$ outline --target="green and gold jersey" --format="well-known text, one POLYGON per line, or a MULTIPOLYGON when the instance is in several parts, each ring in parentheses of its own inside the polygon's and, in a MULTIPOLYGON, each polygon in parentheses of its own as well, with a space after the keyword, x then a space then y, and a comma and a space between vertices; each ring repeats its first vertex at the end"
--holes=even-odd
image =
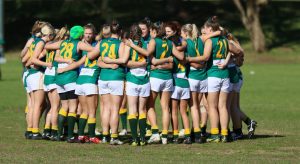
POLYGON ((181 63, 179 61, 175 56, 173 59, 173 76, 174 86, 177 86, 183 88, 189 88, 189 83, 187 77, 187 65, 184 65, 181 63))
MULTIPOLYGON (((62 41, 62 42, 60 46, 60 56, 65 59, 71 59, 76 62, 77 61, 81 58, 82 55, 81 54, 77 52, 77 47, 79 40, 69 39, 62 41)), ((57 75, 56 82, 59 85, 65 85, 71 83, 76 82, 78 75, 78 68, 71 70, 57 75)), ((70 64, 66 63, 59 63, 58 66, 58 68, 64 68, 68 66, 70 64)))
MULTIPOLYGON (((186 56, 193 57, 202 56, 204 51, 204 45, 201 38, 198 37, 196 41, 190 40, 192 39, 188 39, 186 40, 187 44, 187 47, 185 53, 188 55, 186 56)), ((199 80, 205 80, 207 77, 206 68, 199 69, 193 68, 195 67, 190 66, 190 70, 189 71, 188 76, 190 79, 199 80)), ((204 62, 201 64, 205 64, 205 62, 204 62)))
MULTIPOLYGON (((158 38, 155 38, 155 44, 156 42, 154 58, 158 59, 162 59, 170 57, 172 53, 172 50, 173 46, 171 41, 169 40, 162 39, 158 38)), ((166 69, 154 69, 156 70, 151 70, 150 75, 150 77, 159 78, 157 79, 167 80, 172 79, 172 70, 166 69)))
POLYGON ((229 73, 230 83, 234 83, 234 84, 239 82, 240 79, 239 76, 238 72, 237 67, 234 62, 234 58, 233 57, 231 58, 230 59, 227 66, 228 68, 229 73))
POLYGON ((215 37, 211 38, 212 42, 212 51, 211 56, 207 64, 207 73, 208 77, 209 77, 228 78, 229 76, 228 68, 227 67, 223 69, 219 69, 217 65, 225 61, 226 58, 228 53, 228 42, 226 38, 222 36, 218 36, 220 37, 215 37))
MULTIPOLYGON (((33 56, 36 45, 40 42, 43 42, 45 45, 45 41, 40 38, 36 37, 32 43, 31 44, 29 48, 29 50, 30 58, 34 57, 33 56)), ((34 68, 30 67, 29 70, 29 74, 33 74, 39 71, 44 72, 45 70, 43 67, 39 66, 34 66, 34 68)))
POLYGON ((143 41, 143 47, 144 45, 147 49, 147 47, 151 39, 151 36, 149 35, 146 37, 141 39, 142 43, 143 41))
MULTIPOLYGON (((136 84, 141 85, 145 84, 149 82, 148 71, 147 72, 147 67, 140 67, 138 68, 130 68, 127 74, 126 75, 126 80, 129 82, 136 84)), ((148 59, 146 57, 140 54, 135 50, 131 48, 130 51, 130 53, 129 60, 137 62, 144 62, 148 59)), ((143 43, 142 48, 146 49, 146 45, 144 44, 143 43)), ((137 45, 138 45, 138 41, 134 41, 134 44, 137 45)))
MULTIPOLYGON (((149 41, 150 43, 151 37, 149 33, 148 36, 144 38, 141 39, 143 43, 143 48, 147 49, 148 47, 149 41)), ((150 57, 148 57, 150 56, 146 57, 148 65, 147 66, 147 71, 150 72, 151 68, 151 66, 150 57)))
POLYGON ((55 84, 56 82, 55 83, 56 76, 56 72, 58 65, 59 64, 55 61, 54 60, 56 53, 56 51, 47 51, 46 54, 46 62, 48 63, 52 63, 52 67, 51 69, 47 68, 46 68, 44 80, 44 84, 46 85, 55 84))
MULTIPOLYGON (((111 58, 112 59, 118 59, 119 57, 119 49, 121 42, 119 39, 113 38, 106 38, 108 39, 103 39, 100 44, 100 54, 102 58, 107 57, 111 58)), ((125 78, 124 66, 119 66, 117 69, 103 68, 101 70, 99 79, 105 81, 123 81, 125 78)))
MULTIPOLYGON (((85 62, 83 68, 81 68, 79 76, 76 82, 78 84, 85 84, 87 83, 96 84, 100 73, 100 69, 97 65, 97 58, 93 60, 91 60, 87 57, 86 57, 85 62)), ((88 52, 84 51, 82 52, 83 56, 85 56, 88 54, 86 53, 88 52)), ((96 43, 91 45, 93 46, 94 47, 98 44, 96 43)))
POLYGON ((57 67, 58 66, 58 62, 55 61, 54 58, 55 60, 56 51, 55 50, 53 51, 47 51, 46 54, 46 62, 48 63, 52 63, 53 68, 54 67, 57 67))

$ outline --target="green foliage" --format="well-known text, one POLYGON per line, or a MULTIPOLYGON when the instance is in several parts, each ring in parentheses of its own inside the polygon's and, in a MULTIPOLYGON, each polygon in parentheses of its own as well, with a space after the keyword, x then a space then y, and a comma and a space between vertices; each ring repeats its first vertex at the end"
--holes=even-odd
MULTIPOLYGON (((231 1, 184 1, 180 0, 172 1, 128 0, 120 0, 108 1, 108 5, 103 7, 103 1, 91 0, 82 1, 76 0, 26 0, 11 0, 5 2, 5 30, 6 49, 18 48, 22 47, 27 38, 30 36, 29 32, 34 22, 39 19, 51 22, 57 29, 67 24, 69 28, 74 25, 83 25, 91 22, 99 29, 101 25, 112 19, 118 19, 126 30, 132 23, 139 21, 147 16, 151 18, 151 20, 156 21, 160 20, 163 21, 176 20, 183 24, 188 23, 196 23, 200 28, 207 18, 213 15, 217 15, 222 25, 232 31, 241 42, 249 42, 249 35, 242 25, 239 13, 234 5, 231 1)), ((299 42, 300 26, 299 22, 300 14, 299 10, 300 2, 275 2, 271 1, 266 7, 261 8, 261 21, 266 37, 268 47, 272 49, 291 42, 299 42)))

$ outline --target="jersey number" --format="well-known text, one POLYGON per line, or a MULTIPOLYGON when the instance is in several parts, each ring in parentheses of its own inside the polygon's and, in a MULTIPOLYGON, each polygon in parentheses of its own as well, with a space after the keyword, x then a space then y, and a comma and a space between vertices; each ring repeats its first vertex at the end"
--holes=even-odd
POLYGON ((35 44, 31 44, 29 48, 29 51, 30 59, 33 55, 35 44))
POLYGON ((216 55, 216 58, 220 59, 225 58, 226 58, 226 56, 227 54, 223 54, 221 51, 224 44, 225 50, 225 52, 224 53, 228 52, 227 51, 227 46, 225 40, 221 40, 223 41, 218 41, 219 50, 218 51, 216 55))
POLYGON ((60 52, 61 56, 63 54, 62 58, 63 57, 65 59, 71 59, 72 57, 72 51, 74 47, 74 44, 73 43, 69 43, 63 42, 65 43, 62 43, 63 48, 61 50, 61 54, 60 52))
POLYGON ((167 43, 163 43, 162 46, 163 49, 164 47, 164 50, 161 55, 160 58, 161 59, 165 58, 166 54, 168 50, 168 46, 167 43))
POLYGON ((85 62, 84 66, 85 64, 85 66, 90 68, 94 67, 97 63, 96 59, 95 61, 94 59, 93 62, 89 62, 89 60, 86 56, 85 62))
POLYGON ((53 62, 53 60, 55 52, 53 51, 52 51, 48 53, 48 58, 47 56, 46 62, 49 63, 53 62))
POLYGON ((110 47, 107 43, 103 43, 101 46, 103 49, 104 47, 104 49, 101 54, 101 56, 102 58, 106 56, 107 52, 108 52, 108 57, 112 59, 116 59, 116 55, 115 50, 116 45, 115 44, 111 44, 110 47), (107 51, 109 50, 109 52, 107 51))
POLYGON ((179 68, 181 72, 184 72, 185 71, 185 67, 180 63, 178 65, 178 70, 179 68))
POLYGON ((134 49, 132 52, 132 61, 136 61, 141 62, 145 61, 145 58, 137 53, 134 49))

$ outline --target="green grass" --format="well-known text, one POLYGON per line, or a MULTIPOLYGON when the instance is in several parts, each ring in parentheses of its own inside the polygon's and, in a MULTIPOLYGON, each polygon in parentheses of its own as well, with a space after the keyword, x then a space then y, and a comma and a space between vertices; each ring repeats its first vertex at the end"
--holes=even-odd
MULTIPOLYGON (((26 97, 21 81, 21 74, 22 68, 20 63, 15 55, 11 53, 7 55, 8 62, 4 65, 1 65, 3 79, 0 83, 0 163, 26 163, 31 162, 36 163, 71 162, 78 163, 82 161, 93 163, 108 162, 131 163, 199 163, 209 162, 218 163, 240 162, 247 163, 295 163, 300 160, 299 119, 300 113, 299 102, 300 92, 299 94, 300 74, 299 55, 296 53, 284 53, 286 49, 278 49, 275 55, 270 54, 256 55, 252 54, 246 57, 246 64, 242 68, 245 80, 241 95, 241 105, 243 110, 252 118, 258 121, 259 126, 256 132, 258 139, 250 140, 243 140, 227 144, 175 145, 150 145, 143 147, 132 147, 128 145, 119 146, 84 144, 71 144, 54 142, 25 140, 23 136, 25 128, 24 108, 26 97), (265 62, 261 61, 258 62, 257 58, 269 59, 265 62), (278 54, 286 54, 282 57, 278 54), (283 61, 284 64, 278 64, 283 61)), ((246 132, 246 126, 243 131, 246 132)), ((160 123, 160 115, 158 119, 160 123)))

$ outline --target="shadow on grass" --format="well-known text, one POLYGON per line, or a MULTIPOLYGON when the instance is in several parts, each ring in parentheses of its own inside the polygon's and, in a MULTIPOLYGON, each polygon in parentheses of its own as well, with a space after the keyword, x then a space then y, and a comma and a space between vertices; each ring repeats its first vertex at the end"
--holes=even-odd
MULTIPOLYGON (((285 137, 287 136, 281 135, 271 135, 259 134, 255 134, 253 137, 253 139, 269 138, 278 138, 285 137)), ((244 135, 245 140, 247 137, 247 135, 244 135)))

